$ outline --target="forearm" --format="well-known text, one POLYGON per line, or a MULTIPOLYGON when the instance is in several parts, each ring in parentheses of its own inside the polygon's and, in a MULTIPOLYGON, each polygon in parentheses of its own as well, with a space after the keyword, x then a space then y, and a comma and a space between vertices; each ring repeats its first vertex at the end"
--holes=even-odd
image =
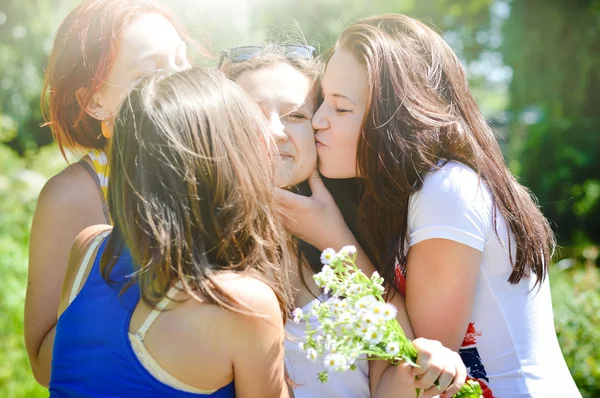
POLYGON ((356 248, 356 260, 355 262, 359 269, 368 276, 370 276, 377 270, 360 245, 358 241, 350 230, 347 227, 346 230, 336 234, 329 234, 315 245, 321 252, 328 248, 331 248, 338 251, 344 246, 351 245, 356 248))
MULTIPOLYGON (((383 373, 372 395, 373 398, 412 398, 416 397, 416 390, 414 386, 403 381, 400 373, 396 366, 389 364, 383 373)), ((402 363, 398 366, 408 366, 402 363)))

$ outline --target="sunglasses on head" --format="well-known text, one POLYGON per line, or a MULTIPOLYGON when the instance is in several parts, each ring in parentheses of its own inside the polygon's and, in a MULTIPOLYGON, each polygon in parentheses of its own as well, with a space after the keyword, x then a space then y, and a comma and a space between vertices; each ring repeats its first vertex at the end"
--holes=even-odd
POLYGON ((285 57, 290 58, 306 59, 313 58, 316 52, 315 48, 311 46, 299 44, 287 44, 277 45, 272 44, 264 46, 259 46, 255 45, 249 46, 239 46, 224 50, 221 52, 217 69, 221 67, 225 58, 234 63, 240 63, 251 59, 261 55, 268 50, 274 50, 282 52, 285 57))

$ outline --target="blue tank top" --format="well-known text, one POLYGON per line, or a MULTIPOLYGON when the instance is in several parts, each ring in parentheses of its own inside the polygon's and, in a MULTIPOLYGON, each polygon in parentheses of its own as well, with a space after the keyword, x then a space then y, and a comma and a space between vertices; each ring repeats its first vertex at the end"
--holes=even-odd
POLYGON ((110 275, 115 284, 110 285, 103 279, 100 270, 100 259, 106 245, 106 238, 99 249, 88 277, 79 293, 58 320, 53 351, 50 391, 50 398, 69 397, 99 397, 190 398, 194 397, 235 398, 234 382, 210 394, 199 394, 178 390, 155 379, 139 361, 132 347, 128 336, 129 324, 133 311, 140 299, 140 293, 137 285, 133 285, 121 295, 121 289, 131 279, 130 275, 133 271, 133 262, 128 250, 123 250, 110 275))

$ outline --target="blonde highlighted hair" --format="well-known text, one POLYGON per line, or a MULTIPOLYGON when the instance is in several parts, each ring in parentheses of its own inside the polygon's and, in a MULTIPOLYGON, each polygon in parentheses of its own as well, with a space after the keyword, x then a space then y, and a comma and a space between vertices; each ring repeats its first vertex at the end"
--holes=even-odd
POLYGON ((289 260, 284 229, 274 206, 274 180, 267 126, 256 104, 236 85, 217 72, 200 69, 193 69, 172 74, 158 74, 145 78, 129 94, 116 117, 110 162, 112 172, 108 193, 108 204, 115 226, 100 266, 104 277, 109 282, 115 256, 124 246, 129 249, 136 265, 136 280, 140 286, 142 300, 153 307, 177 281, 181 281, 191 297, 199 297, 233 311, 249 313, 249 309, 226 294, 214 278, 219 271, 230 271, 249 274, 267 283, 278 297, 284 321, 291 304, 291 296, 285 270, 289 260))

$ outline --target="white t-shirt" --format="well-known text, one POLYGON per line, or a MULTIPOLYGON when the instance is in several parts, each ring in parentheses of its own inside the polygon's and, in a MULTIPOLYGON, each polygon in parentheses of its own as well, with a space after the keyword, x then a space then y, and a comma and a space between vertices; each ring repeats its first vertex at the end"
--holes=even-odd
MULTIPOLYGON (((503 217, 497 212, 498 235, 494 232, 491 195, 486 185, 471 168, 457 162, 449 162, 440 169, 427 173, 422 189, 410 198, 408 217, 408 242, 410 246, 429 239, 441 238, 459 242, 482 252, 474 305, 468 329, 460 353, 471 377, 478 379, 485 390, 484 398, 566 397, 581 397, 568 369, 558 343, 554 326, 550 290, 548 279, 543 282, 540 289, 534 287, 535 277, 525 277, 516 285, 507 282, 512 271, 508 250, 509 233, 503 217)), ((515 258, 515 242, 511 232, 511 249, 515 258)))
MULTIPOLYGON (((294 389, 295 398, 370 398, 369 373, 368 361, 364 358, 356 361, 357 369, 353 371, 339 372, 329 372, 327 383, 321 383, 317 378, 319 372, 326 370, 322 363, 315 363, 306 358, 306 353, 300 350, 299 345, 304 335, 305 329, 305 324, 302 320, 298 325, 288 320, 286 324, 285 361, 289 376, 299 386, 294 389)), ((303 307, 303 312, 309 312, 316 299, 303 307)), ((311 318, 310 321, 313 328, 318 326, 317 318, 311 318)))

